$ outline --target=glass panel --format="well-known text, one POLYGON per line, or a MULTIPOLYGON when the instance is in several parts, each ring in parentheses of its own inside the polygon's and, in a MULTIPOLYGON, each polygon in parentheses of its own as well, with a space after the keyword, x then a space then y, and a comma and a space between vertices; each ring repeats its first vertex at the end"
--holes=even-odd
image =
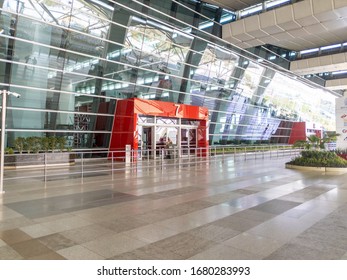
MULTIPOLYGON (((214 18, 217 7, 203 3, 200 16, 195 13, 199 1, 128 1, 124 0, 110 1, 57 0, 31 1, 18 1, 6 0, 2 2, 0 18, 0 88, 10 90, 21 94, 21 98, 9 97, 8 102, 8 143, 14 140, 15 135, 48 134, 55 131, 69 135, 78 128, 86 132, 76 134, 74 147, 108 147, 107 137, 99 140, 94 131, 101 131, 108 134, 112 126, 112 121, 117 99, 134 97, 189 104, 207 107, 210 112, 210 143, 244 143, 267 142, 286 143, 292 122, 299 121, 313 122, 327 130, 334 130, 334 96, 328 91, 311 84, 303 84, 304 79, 295 79, 282 72, 267 68, 255 55, 248 53, 210 35, 212 27, 210 19, 214 18), (191 27, 195 17, 197 21, 198 30, 191 27), (102 127, 99 122, 103 117, 106 121, 102 127), (77 118, 75 112, 81 112, 82 118, 77 118), (76 119, 82 125, 76 126, 76 119)), ((290 56, 290 52, 267 46, 269 50, 282 55, 290 56)), ((268 56, 271 52, 258 49, 259 55, 268 56)), ((167 125, 176 125, 171 121, 159 119, 167 125)), ((273 61, 280 64, 280 58, 276 57, 273 61)), ((223 11, 224 16, 231 13, 223 11)))

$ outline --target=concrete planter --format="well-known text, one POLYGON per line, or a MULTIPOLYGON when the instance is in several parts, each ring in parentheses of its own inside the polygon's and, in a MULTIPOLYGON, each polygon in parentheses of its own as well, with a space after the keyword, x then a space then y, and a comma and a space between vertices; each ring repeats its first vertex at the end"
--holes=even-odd
POLYGON ((328 172, 332 172, 347 173, 347 168, 343 168, 342 166, 341 168, 335 167, 337 168, 331 167, 319 167, 301 166, 289 164, 285 164, 286 168, 291 169, 293 169, 305 171, 313 171, 328 172))
POLYGON ((75 160, 74 154, 56 152, 58 153, 45 153, 27 154, 23 154, 5 155, 5 168, 19 168, 40 167, 46 165, 52 166, 57 165, 69 165, 74 164, 75 160))

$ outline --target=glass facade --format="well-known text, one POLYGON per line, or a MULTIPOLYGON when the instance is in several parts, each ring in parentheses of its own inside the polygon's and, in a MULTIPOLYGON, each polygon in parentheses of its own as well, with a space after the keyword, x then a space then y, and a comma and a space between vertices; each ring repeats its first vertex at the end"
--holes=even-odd
POLYGON ((0 89, 21 93, 21 98, 8 97, 6 127, 6 146, 11 147, 17 137, 41 136, 65 136, 69 146, 75 149, 108 148, 117 100, 133 97, 182 103, 207 107, 210 112, 209 139, 211 144, 250 143, 287 143, 292 123, 296 121, 314 122, 328 130, 334 130, 334 107, 335 97, 328 91, 302 82, 259 62, 259 58, 236 48, 221 40, 222 19, 228 17, 228 11, 199 1, 181 0, 140 0, 134 1, 114 0, 0 0, 0 89))

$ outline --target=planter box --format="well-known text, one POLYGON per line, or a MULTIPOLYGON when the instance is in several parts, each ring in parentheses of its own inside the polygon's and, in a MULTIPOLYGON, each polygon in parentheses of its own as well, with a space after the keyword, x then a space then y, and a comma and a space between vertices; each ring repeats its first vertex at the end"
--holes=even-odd
POLYGON ((27 154, 23 154, 5 155, 5 168, 17 168, 40 167, 46 164, 51 166, 58 165, 69 165, 74 164, 75 160, 75 155, 68 153, 61 153, 47 153, 27 154))
POLYGON ((293 169, 303 170, 310 171, 318 171, 325 172, 325 167, 318 167, 302 166, 295 165, 289 164, 285 164, 286 168, 293 169))
POLYGON ((301 166, 289 164, 285 164, 286 168, 293 169, 295 169, 305 171, 313 171, 328 172, 332 172, 347 173, 347 168, 342 168, 344 167, 339 168, 329 167, 317 167, 301 166))

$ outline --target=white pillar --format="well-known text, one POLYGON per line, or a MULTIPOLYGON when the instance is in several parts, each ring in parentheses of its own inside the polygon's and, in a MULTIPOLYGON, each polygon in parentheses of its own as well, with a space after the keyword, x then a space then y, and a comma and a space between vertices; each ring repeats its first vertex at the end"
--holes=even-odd
POLYGON ((4 192, 3 188, 4 168, 4 162, 5 142, 5 137, 6 117, 6 108, 7 96, 7 92, 8 91, 5 90, 1 91, 2 95, 2 113, 1 132, 1 146, 0 150, 1 154, 0 170, 1 168, 0 181, 0 194, 3 194, 4 192))

